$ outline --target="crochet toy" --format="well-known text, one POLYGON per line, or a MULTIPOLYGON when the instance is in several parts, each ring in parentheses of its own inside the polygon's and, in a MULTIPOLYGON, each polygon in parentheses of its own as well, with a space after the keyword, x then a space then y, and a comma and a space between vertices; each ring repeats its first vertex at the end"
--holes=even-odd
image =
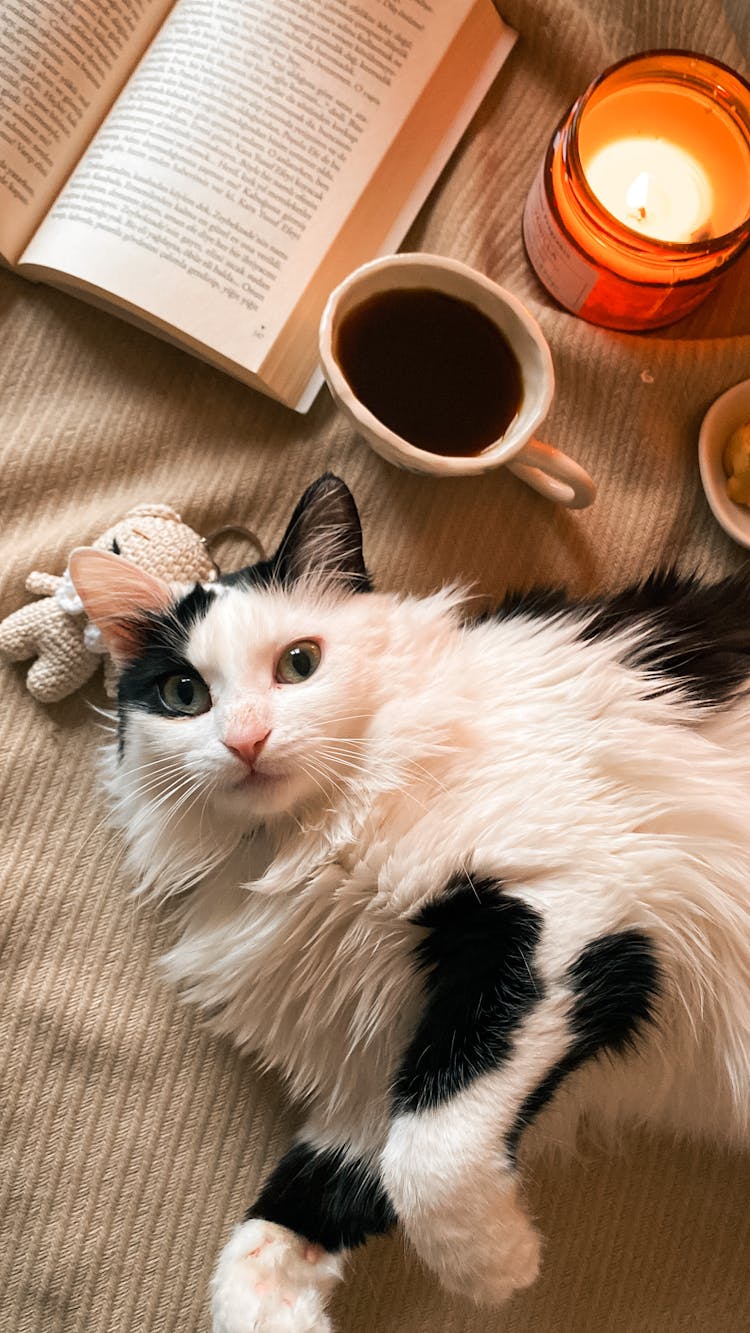
MULTIPOLYGON (((26 578, 26 590, 43 598, 14 611, 0 625, 0 653, 13 662, 36 657, 25 678, 31 694, 44 703, 56 702, 75 691, 92 676, 103 656, 105 688, 110 698, 116 695, 116 671, 96 627, 89 622, 67 571, 61 576, 34 571, 26 578)), ((187 526, 173 509, 161 504, 144 504, 129 511, 125 518, 108 529, 92 544, 96 549, 112 551, 169 582, 186 583, 213 581, 219 573, 208 552, 205 540, 187 526)))

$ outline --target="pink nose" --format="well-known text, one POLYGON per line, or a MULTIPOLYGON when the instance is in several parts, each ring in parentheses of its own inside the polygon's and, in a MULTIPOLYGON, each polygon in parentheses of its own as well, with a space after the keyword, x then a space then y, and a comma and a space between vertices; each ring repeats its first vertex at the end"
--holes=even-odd
POLYGON ((253 766, 261 752, 270 734, 270 730, 256 735, 247 734, 223 740, 226 747, 249 767, 253 766))

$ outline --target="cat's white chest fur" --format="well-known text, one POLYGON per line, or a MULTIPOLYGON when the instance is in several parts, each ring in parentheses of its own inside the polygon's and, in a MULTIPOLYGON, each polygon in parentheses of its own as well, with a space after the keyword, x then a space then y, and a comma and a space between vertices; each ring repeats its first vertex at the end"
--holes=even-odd
POLYGON ((387 850, 381 840, 362 850, 317 847, 318 857, 293 845, 282 850, 261 832, 194 890, 184 907, 182 936, 164 961, 169 972, 212 1016, 212 1025, 286 1076, 296 1096, 319 1105, 322 1123, 358 1123, 364 1141, 371 1144, 387 1121, 391 1074, 416 1011, 421 984, 410 962, 416 933, 408 921, 394 918, 378 892, 378 877, 387 850))

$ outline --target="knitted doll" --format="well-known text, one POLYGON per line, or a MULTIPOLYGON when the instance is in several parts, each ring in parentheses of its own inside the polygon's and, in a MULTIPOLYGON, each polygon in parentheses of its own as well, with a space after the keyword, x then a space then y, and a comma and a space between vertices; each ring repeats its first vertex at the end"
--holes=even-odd
MULTIPOLYGON (((30 694, 45 703, 56 702, 75 691, 92 676, 103 656, 105 688, 110 698, 116 695, 116 673, 97 628, 90 624, 66 569, 61 577, 33 570, 26 580, 26 590, 42 598, 19 609, 0 622, 0 653, 12 662, 36 658, 25 677, 30 694)), ((124 519, 108 529, 92 544, 95 548, 112 552, 171 583, 209 582, 217 577, 217 569, 209 555, 204 539, 186 525, 172 508, 158 504, 144 504, 131 509, 124 519)))

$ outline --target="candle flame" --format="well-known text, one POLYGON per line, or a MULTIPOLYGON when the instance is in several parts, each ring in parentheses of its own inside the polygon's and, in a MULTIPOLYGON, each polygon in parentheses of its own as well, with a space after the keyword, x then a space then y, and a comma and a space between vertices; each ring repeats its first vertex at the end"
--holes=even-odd
POLYGON ((703 162, 687 149, 672 141, 655 137, 634 135, 602 143, 584 167, 589 184, 604 207, 626 226, 643 236, 670 243, 691 243, 712 235, 714 196, 711 179, 703 162))
POLYGON ((641 172, 633 181, 626 192, 626 203, 630 211, 641 219, 645 218, 646 208, 649 192, 649 173, 641 172))

